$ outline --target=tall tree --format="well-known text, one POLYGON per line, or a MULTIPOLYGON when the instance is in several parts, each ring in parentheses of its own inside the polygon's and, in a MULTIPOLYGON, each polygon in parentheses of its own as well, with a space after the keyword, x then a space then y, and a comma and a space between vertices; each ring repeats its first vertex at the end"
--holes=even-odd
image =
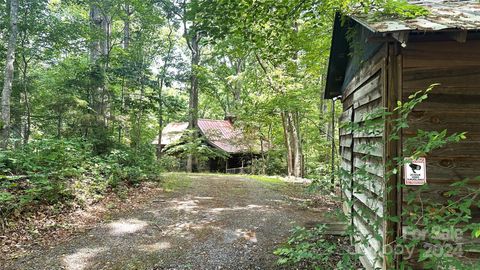
POLYGON ((2 93, 2 99, 1 103, 2 107, 1 113, 2 123, 2 138, 1 147, 5 149, 8 145, 8 139, 9 141, 11 123, 10 122, 11 115, 10 114, 10 103, 14 73, 14 69, 15 53, 18 30, 17 28, 18 14, 18 0, 10 0, 10 26, 9 37, 8 42, 4 78, 4 85, 2 93))
POLYGON ((107 118, 108 98, 107 91, 106 74, 109 62, 109 57, 111 42, 110 38, 111 30, 111 17, 109 14, 110 5, 109 1, 93 1, 90 5, 90 16, 93 38, 90 50, 90 55, 93 68, 93 72, 97 81, 91 95, 92 107, 95 111, 96 121, 95 126, 99 128, 107 128, 107 118))
MULTIPOLYGON (((200 64, 202 47, 200 43, 204 35, 199 27, 198 7, 203 2, 200 0, 183 0, 177 4, 176 14, 180 17, 183 25, 184 37, 190 53, 189 98, 189 106, 188 110, 189 114, 189 129, 196 130, 198 125, 199 86, 198 69, 200 64)), ((192 172, 197 171, 198 164, 197 157, 190 153, 187 160, 187 171, 192 172)), ((192 141, 195 140, 196 132, 192 132, 192 141)))
POLYGON ((159 126, 157 140, 158 140, 157 147, 157 158, 160 159, 162 152, 162 146, 161 146, 163 126, 164 126, 163 119, 163 90, 167 76, 168 69, 171 64, 174 44, 174 27, 173 23, 169 22, 168 24, 167 47, 166 55, 163 59, 163 65, 158 78, 158 128, 159 126))

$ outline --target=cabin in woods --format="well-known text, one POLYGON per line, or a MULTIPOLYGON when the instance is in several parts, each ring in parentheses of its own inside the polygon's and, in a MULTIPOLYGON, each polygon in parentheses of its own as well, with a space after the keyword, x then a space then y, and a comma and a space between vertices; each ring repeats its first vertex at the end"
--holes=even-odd
MULTIPOLYGON (((213 158, 209 158, 205 164, 201 164, 201 169, 212 172, 235 173, 245 173, 249 172, 252 159, 258 157, 261 151, 259 144, 260 144, 248 138, 242 130, 234 126, 233 118, 229 118, 224 120, 198 119, 198 130, 204 139, 204 143, 210 147, 224 153, 228 158, 217 157, 213 158)), ((173 122, 166 125, 162 131, 161 148, 165 149, 180 142, 188 128, 188 122, 183 122, 177 123, 173 122)), ((156 139, 152 144, 157 144, 159 139, 156 139)))
MULTIPOLYGON (((353 173, 362 167, 368 172, 370 181, 362 184, 363 188, 356 188, 356 177, 341 178, 341 185, 344 202, 343 208, 350 218, 353 228, 359 233, 354 236, 356 251, 362 254, 361 261, 366 269, 396 269, 400 261, 406 261, 415 269, 422 269, 422 263, 418 261, 418 255, 409 259, 399 254, 392 260, 387 260, 384 254, 387 248, 395 247, 394 239, 398 236, 406 236, 408 232, 403 222, 405 217, 398 222, 388 221, 385 216, 400 216, 406 204, 406 195, 422 186, 403 186, 405 173, 401 167, 398 175, 386 177, 387 165, 402 153, 406 139, 415 135, 419 129, 430 131, 467 132, 467 139, 431 152, 426 158, 426 182, 430 189, 421 194, 423 201, 445 202, 458 199, 463 195, 448 195, 451 184, 467 178, 474 178, 480 175, 480 4, 476 1, 417 1, 411 3, 423 6, 429 11, 429 15, 407 20, 369 16, 344 16, 337 14, 335 18, 325 93, 325 99, 340 98, 343 106, 343 112, 340 118, 341 122, 361 124, 365 121, 365 115, 379 108, 383 108, 390 112, 397 106, 397 101, 406 101, 410 95, 435 83, 441 84, 429 93, 429 98, 414 108, 408 119, 409 128, 403 128, 399 141, 387 139, 392 131, 392 124, 387 119, 379 133, 369 134, 345 128, 340 131, 341 169, 353 173), (373 149, 366 154, 364 145, 374 145, 373 149)), ((463 260, 477 260, 480 256, 478 249, 464 250, 463 260)), ((480 209, 472 208, 473 222, 480 222, 480 209)), ((480 188, 479 181, 473 180, 468 184, 480 188)), ((470 235, 466 234, 465 241, 475 241, 470 235)))

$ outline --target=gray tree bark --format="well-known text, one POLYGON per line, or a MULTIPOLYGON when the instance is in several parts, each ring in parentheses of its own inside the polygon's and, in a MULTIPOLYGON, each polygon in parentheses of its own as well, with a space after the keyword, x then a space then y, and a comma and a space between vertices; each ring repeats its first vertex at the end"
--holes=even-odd
MULTIPOLYGON (((122 46, 124 50, 128 50, 130 43, 130 17, 133 13, 131 6, 127 3, 125 6, 125 13, 126 17, 124 21, 123 35, 122 46)), ((125 76, 122 76, 121 97, 121 113, 125 113, 125 89, 126 87, 125 76)), ((123 123, 119 122, 118 125, 118 140, 119 144, 122 140, 122 137, 123 123)))
MULTIPOLYGON (((199 43, 201 39, 201 34, 196 30, 194 26, 187 26, 187 8, 186 1, 183 1, 182 6, 182 14, 179 15, 182 20, 185 39, 191 54, 191 71, 190 78, 189 101, 189 109, 188 113, 189 117, 189 129, 193 130, 197 130, 198 124, 198 115, 199 83, 196 68, 200 64, 201 50, 199 43)), ((189 154, 187 160, 187 164, 186 168, 187 172, 196 172, 198 169, 198 161, 196 156, 192 154, 189 154)), ((192 132, 192 140, 196 139, 198 135, 197 132, 192 132)))
POLYGON ((293 162, 293 173, 292 171, 293 176, 298 177, 303 177, 303 154, 300 135, 299 118, 299 114, 300 113, 296 112, 295 113, 291 113, 289 114, 291 118, 290 125, 291 123, 291 137, 293 149, 292 148, 293 162))
POLYGON ((10 114, 10 103, 14 73, 14 67, 15 55, 16 43, 18 31, 17 27, 18 15, 18 0, 10 0, 10 33, 7 48, 6 62, 5 67, 4 80, 4 84, 2 94, 2 99, 1 103, 2 107, 1 113, 2 123, 2 139, 1 146, 3 149, 7 148, 9 139, 11 123, 10 122, 11 115, 10 114))
MULTIPOLYGON (((193 37, 191 38, 189 46, 191 51, 191 71, 190 80, 189 103, 189 129, 196 130, 198 127, 198 116, 199 88, 199 84, 198 77, 196 73, 196 69, 200 62, 200 49, 199 45, 200 37, 198 33, 194 33, 193 37)), ((196 172, 198 169, 198 161, 196 156, 189 154, 187 162, 187 172, 196 172)), ((193 140, 196 139, 196 133, 192 133, 193 135, 193 140)))
POLYGON ((124 21, 124 26, 123 33, 124 31, 123 44, 123 48, 126 49, 129 47, 130 41, 130 17, 132 14, 131 8, 129 4, 126 4, 125 9, 125 13, 126 17, 124 21))
POLYGON ((100 60, 105 58, 109 52, 109 44, 110 24, 107 17, 103 14, 98 5, 92 4, 90 8, 90 17, 92 30, 97 34, 102 32, 101 38, 95 37, 91 44, 90 55, 91 63, 97 68, 97 72, 99 72, 102 80, 98 86, 93 90, 92 97, 92 107, 96 113, 97 123, 102 128, 107 126, 107 117, 106 113, 107 109, 107 99, 105 81, 104 77, 105 75, 107 60, 100 64, 100 60))
POLYGON ((167 73, 167 70, 169 66, 171 61, 171 57, 173 49, 173 26, 169 26, 168 42, 168 46, 167 53, 164 60, 164 64, 159 78, 158 101, 158 123, 159 127, 158 134, 157 155, 157 159, 160 159, 162 154, 162 146, 161 146, 163 126, 163 88, 167 73))
POLYGON ((303 177, 303 153, 301 144, 299 126, 298 113, 286 112, 281 112, 284 135, 284 140, 287 153, 287 175, 297 177, 303 177))
POLYGON ((25 55, 22 55, 22 59, 23 65, 22 71, 23 93, 24 97, 25 112, 26 122, 24 128, 23 142, 25 145, 28 144, 31 132, 31 110, 28 91, 27 79, 28 61, 25 57, 25 55))

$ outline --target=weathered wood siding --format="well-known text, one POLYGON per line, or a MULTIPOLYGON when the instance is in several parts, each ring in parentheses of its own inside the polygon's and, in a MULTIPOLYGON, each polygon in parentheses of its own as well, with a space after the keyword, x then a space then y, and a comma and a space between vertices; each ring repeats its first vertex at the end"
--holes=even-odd
MULTIPOLYGON (((430 131, 434 130, 439 131, 447 129, 449 133, 468 131, 466 140, 432 152, 427 158, 427 180, 430 190, 422 194, 422 200, 447 203, 447 200, 454 200, 466 194, 460 194, 456 196, 448 196, 447 192, 451 189, 449 185, 457 181, 467 178, 474 178, 480 175, 480 41, 468 41, 464 43, 443 41, 438 42, 412 42, 402 51, 403 57, 403 94, 404 100, 411 94, 419 90, 424 90, 434 83, 441 83, 429 95, 429 99, 415 108, 409 120, 410 127, 403 131, 403 138, 415 135, 418 129, 430 131)), ((480 222, 480 209, 472 208, 472 214, 475 221, 480 222)), ((418 187, 403 188, 403 198, 418 187)), ((466 252, 465 257, 478 258, 480 254, 473 252, 466 252)), ((479 180, 472 180, 471 185, 480 188, 479 180)), ((418 270, 422 265, 415 265, 418 270)), ((467 234, 466 238, 471 238, 467 234)))
POLYGON ((350 215, 351 209, 349 205, 349 201, 351 200, 352 192, 352 183, 350 175, 352 172, 352 163, 353 159, 352 155, 353 151, 353 135, 351 131, 348 126, 353 119, 353 108, 347 108, 341 115, 339 120, 340 124, 340 156, 341 176, 340 176, 342 192, 343 202, 342 207, 345 214, 350 215))
MULTIPOLYGON (((383 125, 381 124, 372 132, 357 130, 351 130, 343 128, 340 133, 341 168, 346 172, 351 173, 353 177, 345 176, 342 180, 343 195, 346 199, 344 205, 345 212, 350 215, 351 221, 355 231, 354 237, 356 251, 363 255, 360 259, 367 269, 383 268, 383 217, 384 213, 383 204, 384 183, 383 179, 384 175, 383 146, 383 125), (361 175, 367 176, 368 180, 362 179, 361 175)), ((356 125, 365 126, 367 116, 383 107, 382 91, 385 85, 385 65, 386 49, 383 48, 363 66, 346 88, 343 97, 344 112, 341 117, 340 122, 352 122, 356 125)))

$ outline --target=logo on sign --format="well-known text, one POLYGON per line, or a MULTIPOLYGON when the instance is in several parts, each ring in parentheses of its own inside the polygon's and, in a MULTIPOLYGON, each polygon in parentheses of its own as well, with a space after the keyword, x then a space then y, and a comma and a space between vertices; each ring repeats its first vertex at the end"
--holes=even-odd
POLYGON ((424 185, 426 182, 426 158, 422 157, 415 160, 412 160, 408 163, 404 165, 404 172, 405 184, 408 185, 424 185))

